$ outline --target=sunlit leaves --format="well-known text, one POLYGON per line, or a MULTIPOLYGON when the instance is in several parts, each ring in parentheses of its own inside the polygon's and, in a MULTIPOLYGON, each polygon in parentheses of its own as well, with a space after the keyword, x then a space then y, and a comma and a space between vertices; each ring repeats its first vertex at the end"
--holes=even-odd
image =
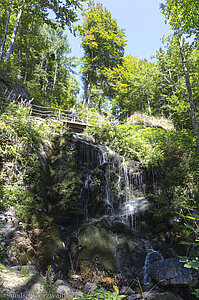
POLYGON ((82 60, 82 68, 83 80, 85 84, 85 101, 88 103, 91 96, 91 88, 102 89, 103 88, 105 92, 105 86, 107 86, 107 82, 105 72, 106 67, 111 69, 115 67, 121 63, 121 59, 124 54, 124 47, 126 43, 125 38, 124 31, 119 28, 116 20, 112 19, 110 12, 106 9, 103 8, 102 4, 90 1, 89 5, 89 9, 85 12, 83 25, 79 27, 79 31, 82 38, 82 42, 81 44, 84 51, 84 56, 82 60), (89 90, 89 94, 88 95, 87 90, 89 90), (88 85, 90 85, 90 90, 89 89, 88 85))
POLYGON ((183 33, 190 35, 194 34, 198 35, 199 33, 199 2, 195 0, 166 0, 166 4, 163 8, 163 12, 166 17, 174 30, 179 32, 179 30, 183 33))

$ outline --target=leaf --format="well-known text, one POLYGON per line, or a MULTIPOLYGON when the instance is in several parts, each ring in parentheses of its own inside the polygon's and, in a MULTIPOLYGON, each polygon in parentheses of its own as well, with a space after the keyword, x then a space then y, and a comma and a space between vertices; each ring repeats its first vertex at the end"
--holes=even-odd
POLYGON ((184 267, 189 268, 193 268, 197 270, 199 269, 199 261, 191 261, 187 262, 184 266, 184 267))

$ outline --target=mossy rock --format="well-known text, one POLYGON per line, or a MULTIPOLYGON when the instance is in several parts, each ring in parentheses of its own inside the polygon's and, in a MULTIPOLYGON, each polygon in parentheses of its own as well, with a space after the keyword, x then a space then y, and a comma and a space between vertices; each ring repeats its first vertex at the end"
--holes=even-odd
POLYGON ((113 272, 117 272, 117 266, 116 261, 114 255, 114 238, 113 233, 103 226, 100 226, 98 222, 97 226, 91 224, 83 225, 79 231, 78 236, 78 246, 80 250, 78 256, 79 264, 87 267, 91 267, 96 264, 99 269, 113 272))
POLYGON ((61 230, 59 226, 55 225, 51 225, 51 226, 47 228, 44 232, 41 237, 41 245, 39 249, 40 265, 41 269, 44 271, 49 267, 47 266, 52 265, 55 272, 59 272, 60 270, 63 275, 67 275, 68 272, 70 268, 70 262, 67 250, 64 245, 61 230))
POLYGON ((36 258, 35 251, 33 247, 30 239, 25 231, 19 232, 21 231, 16 231, 9 244, 7 248, 7 252, 10 259, 13 265, 25 265, 29 264, 34 265, 36 264, 36 258))

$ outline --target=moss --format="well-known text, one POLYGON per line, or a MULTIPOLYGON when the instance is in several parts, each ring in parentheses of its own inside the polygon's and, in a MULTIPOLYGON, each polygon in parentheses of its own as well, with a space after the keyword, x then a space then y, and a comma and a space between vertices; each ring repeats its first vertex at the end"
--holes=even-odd
POLYGON ((50 225, 52 226, 46 229, 41 237, 41 247, 39 248, 40 266, 44 272, 45 271, 46 271, 49 265, 53 265, 57 267, 55 271, 57 272, 61 270, 65 276, 68 273, 70 265, 69 266, 69 261, 68 254, 63 242, 62 235, 61 231, 59 226, 54 225, 50 225))
POLYGON ((108 223, 106 223, 106 229, 101 223, 96 226, 90 225, 84 225, 79 232, 78 237, 78 243, 80 251, 79 256, 80 263, 86 266, 92 266, 96 260, 98 261, 100 266, 107 271, 117 272, 117 267, 114 255, 114 238, 111 231, 107 231, 108 223))

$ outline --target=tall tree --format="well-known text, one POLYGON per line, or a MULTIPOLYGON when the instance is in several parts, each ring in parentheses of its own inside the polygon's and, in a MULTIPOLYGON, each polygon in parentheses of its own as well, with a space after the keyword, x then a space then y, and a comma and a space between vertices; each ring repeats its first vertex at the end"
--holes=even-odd
POLYGON ((167 0, 166 3, 162 5, 162 10, 174 30, 175 34, 179 35, 179 43, 182 60, 185 79, 190 106, 190 113, 194 132, 198 132, 198 125, 196 115, 196 111, 193 96, 187 62, 184 50, 182 33, 188 34, 190 36, 193 34, 198 37, 199 31, 198 20, 199 22, 199 5, 198 1, 192 0, 186 1, 188 0, 167 0))
MULTIPOLYGON (((15 23, 13 27, 13 32, 11 38, 10 36, 10 41, 5 60, 5 64, 9 61, 13 48, 16 39, 16 35, 18 30, 19 24, 22 18, 26 18, 28 15, 34 11, 35 16, 43 19, 43 22, 49 23, 50 21, 48 18, 49 12, 50 10, 54 12, 56 19, 63 27, 66 25, 71 27, 72 23, 77 20, 77 9, 82 7, 82 3, 88 0, 63 0, 65 1, 57 0, 16 0, 13 4, 15 9, 12 11, 18 11, 18 14, 15 20, 15 23)), ((7 18, 8 22, 6 22, 5 26, 4 35, 6 39, 7 36, 6 31, 9 24, 9 18, 7 18)), ((11 6, 12 0, 5 0, 9 2, 11 6)), ((3 43, 5 44, 5 38, 3 43)))
POLYGON ((164 14, 175 32, 179 31, 180 30, 182 34, 186 34, 190 36, 192 35, 196 35, 196 39, 198 37, 199 33, 199 2, 196 0, 165 0, 165 3, 161 4, 161 8, 164 14))
POLYGON ((85 12, 83 25, 79 27, 82 38, 82 46, 84 50, 84 56, 82 60, 83 65, 82 70, 84 85, 84 104, 89 108, 91 99, 93 86, 98 86, 98 89, 102 89, 106 82, 105 69, 109 68, 111 69, 115 67, 122 62, 122 58, 124 54, 124 48, 126 43, 124 31, 119 28, 116 20, 112 19, 110 12, 106 9, 103 8, 102 4, 90 1, 88 10, 85 12))
POLYGON ((113 113, 123 119, 129 116, 136 111, 142 111, 151 114, 154 112, 154 106, 156 106, 156 99, 157 87, 160 82, 156 80, 160 77, 159 76, 158 70, 155 64, 130 56, 123 57, 123 64, 118 66, 110 70, 106 69, 106 75, 108 80, 111 84, 112 100, 113 113))
POLYGON ((14 27, 12 35, 10 42, 9 47, 7 50, 5 61, 5 63, 7 63, 9 59, 12 52, 13 47, 17 32, 20 20, 22 15, 24 4, 23 2, 21 6, 20 6, 16 21, 14 27))
POLYGON ((11 9, 11 4, 8 8, 8 12, 7 14, 5 28, 2 40, 2 43, 0 49, 0 62, 1 60, 3 55, 5 43, 6 43, 6 39, 8 30, 8 26, 10 21, 11 9))

